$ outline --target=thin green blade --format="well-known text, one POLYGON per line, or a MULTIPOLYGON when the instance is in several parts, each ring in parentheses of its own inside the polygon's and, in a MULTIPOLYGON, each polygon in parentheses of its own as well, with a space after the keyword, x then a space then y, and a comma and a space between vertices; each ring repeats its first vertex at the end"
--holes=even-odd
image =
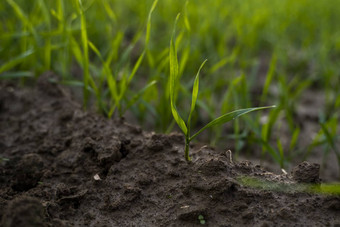
POLYGON ((34 52, 34 51, 30 49, 20 55, 12 59, 0 67, 0 74, 11 69, 17 65, 21 63, 27 58, 33 54, 34 52))
POLYGON ((32 34, 35 40, 37 45, 40 43, 39 37, 37 32, 32 24, 21 8, 15 1, 11 0, 7 0, 7 3, 12 7, 16 14, 19 18, 28 28, 32 34))
POLYGON ((128 82, 127 80, 128 84, 129 84, 135 75, 141 64, 143 59, 144 59, 145 53, 145 51, 143 51, 143 52, 139 57, 133 68, 133 69, 130 75, 129 74, 128 82))
POLYGON ((147 90, 157 83, 157 81, 155 80, 153 80, 144 87, 139 91, 138 91, 136 95, 134 95, 132 99, 130 99, 128 103, 123 112, 125 112, 140 99, 147 90))
POLYGON ((254 111, 259 110, 270 108, 274 108, 276 106, 268 106, 264 107, 259 107, 243 109, 237 110, 223 115, 215 119, 206 125, 202 128, 190 138, 190 140, 194 139, 197 136, 204 130, 213 126, 223 124, 235 119, 243 115, 254 111))
POLYGON ((88 44, 90 48, 91 48, 94 53, 95 51, 95 53, 99 58, 102 62, 104 62, 103 58, 100 52, 96 46, 93 44, 95 43, 93 43, 89 40, 88 39, 88 44))
POLYGON ((146 49, 148 46, 148 45, 150 38, 151 23, 151 19, 152 13, 156 7, 156 6, 158 2, 158 0, 155 0, 153 3, 148 15, 147 26, 146 32, 145 45, 146 49))
POLYGON ((88 40, 89 47, 90 47, 102 62, 103 66, 104 73, 106 76, 107 81, 109 88, 111 96, 111 99, 114 100, 115 104, 117 105, 119 99, 118 96, 117 89, 117 85, 115 80, 112 74, 111 70, 109 66, 109 62, 104 60, 100 52, 96 46, 90 41, 88 40))
MULTIPOLYGON (((190 124, 192 115, 195 109, 195 107, 198 95, 199 87, 199 76, 200 72, 204 65, 207 61, 207 58, 201 65, 196 75, 192 92, 192 100, 190 113, 188 119, 188 125, 190 124)), ((189 125, 188 127, 190 128, 189 125)))
POLYGON ((323 132, 326 138, 328 144, 330 144, 330 145, 335 152, 336 154, 337 152, 336 145, 332 136, 327 127, 325 123, 320 123, 321 127, 321 129, 323 132))
POLYGON ((22 78, 26 78, 33 77, 33 73, 28 71, 20 71, 18 72, 7 72, 3 74, 0 74, 0 79, 11 79, 22 78))
MULTIPOLYGON (((176 48, 173 41, 173 38, 171 38, 170 45, 170 52, 169 56, 170 60, 170 96, 171 108, 172 114, 176 122, 186 136, 188 131, 185 123, 179 114, 175 105, 175 92, 176 80, 178 76, 179 69, 178 64, 177 53, 176 48)), ((176 17, 175 26, 178 20, 179 16, 179 15, 176 17)))

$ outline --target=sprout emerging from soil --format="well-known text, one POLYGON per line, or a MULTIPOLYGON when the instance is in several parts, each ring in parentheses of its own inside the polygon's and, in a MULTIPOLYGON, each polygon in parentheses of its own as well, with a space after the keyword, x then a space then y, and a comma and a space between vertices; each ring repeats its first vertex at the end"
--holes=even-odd
POLYGON ((198 218, 198 219, 200 223, 200 224, 204 225, 206 222, 203 215, 199 215, 198 218))
MULTIPOLYGON (((175 32, 175 28, 174 29, 170 43, 170 52, 169 56, 170 62, 170 80, 169 84, 170 92, 170 101, 172 114, 176 122, 184 134, 185 136, 185 159, 190 162, 189 150, 190 142, 197 136, 206 129, 216 125, 220 125, 226 123, 239 117, 245 114, 253 111, 276 107, 275 106, 257 107, 253 108, 241 109, 225 114, 213 120, 207 124, 192 136, 190 132, 191 126, 191 121, 192 115, 195 109, 199 88, 199 76, 200 72, 207 60, 202 63, 196 75, 192 91, 192 98, 191 107, 189 115, 187 122, 185 122, 178 112, 175 104, 176 90, 176 86, 178 81, 179 73, 179 68, 177 56, 177 51, 176 46, 173 41, 175 32)), ((175 21, 175 27, 179 18, 179 14, 178 14, 175 21)))

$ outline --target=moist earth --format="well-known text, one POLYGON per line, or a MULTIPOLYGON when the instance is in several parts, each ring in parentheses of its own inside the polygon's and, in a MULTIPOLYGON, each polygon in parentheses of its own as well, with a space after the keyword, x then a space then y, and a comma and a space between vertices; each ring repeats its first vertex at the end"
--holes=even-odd
POLYGON ((184 137, 176 132, 168 135, 145 131, 139 127, 129 124, 122 119, 111 120, 90 111, 84 111, 66 88, 49 82, 48 78, 53 77, 50 72, 40 77, 36 85, 23 87, 7 82, 0 83, 0 209, 1 226, 177 226, 340 226, 340 197, 333 195, 322 195, 301 190, 293 190, 297 184, 312 184, 316 187, 320 184, 318 164, 303 162, 293 169, 292 173, 274 174, 248 161, 234 162, 231 151, 219 151, 209 147, 191 146, 192 162, 188 163, 184 160, 183 153, 184 137), (264 184, 254 186, 245 179, 254 179, 279 186, 270 188, 264 184))

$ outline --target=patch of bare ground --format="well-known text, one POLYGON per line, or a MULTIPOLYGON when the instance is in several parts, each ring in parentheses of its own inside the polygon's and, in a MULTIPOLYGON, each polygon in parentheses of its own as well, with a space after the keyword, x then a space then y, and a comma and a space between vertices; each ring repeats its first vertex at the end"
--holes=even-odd
POLYGON ((0 163, 0 214, 2 226, 200 226, 203 219, 206 226, 340 226, 340 196, 328 196, 309 193, 294 189, 299 182, 319 185, 319 166, 307 162, 299 165, 291 173, 279 175, 272 174, 259 166, 246 161, 238 163, 233 161, 231 151, 215 151, 212 147, 192 148, 192 163, 187 163, 183 156, 183 137, 176 133, 165 135, 148 132, 120 120, 109 120, 97 114, 83 111, 80 105, 73 101, 66 89, 47 82, 45 74, 35 87, 20 88, 7 82, 1 84, 0 99, 0 139, 1 158, 7 158, 0 163), (250 176, 280 186, 271 190, 266 187, 253 187, 244 183, 250 176))

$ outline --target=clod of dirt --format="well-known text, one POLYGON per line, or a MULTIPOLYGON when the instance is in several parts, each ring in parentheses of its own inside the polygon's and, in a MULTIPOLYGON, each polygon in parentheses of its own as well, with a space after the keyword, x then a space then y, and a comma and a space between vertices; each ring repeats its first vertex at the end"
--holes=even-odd
POLYGON ((41 157, 37 154, 25 154, 18 163, 15 170, 14 177, 12 184, 12 188, 17 191, 25 191, 30 189, 36 186, 38 183, 43 174, 44 163, 41 157))
POLYGON ((120 161, 123 155, 121 151, 120 150, 122 146, 121 143, 117 137, 105 138, 98 141, 96 141, 90 137, 86 137, 84 141, 84 145, 83 150, 85 152, 89 152, 94 156, 95 156, 98 163, 98 164, 103 165, 110 164, 115 161, 120 161))
POLYGON ((45 213, 43 205, 37 199, 30 197, 19 197, 9 202, 9 203, 2 218, 1 226, 6 227, 42 227, 47 226, 44 219, 45 217, 45 213))
POLYGON ((206 175, 216 175, 216 173, 217 171, 226 172, 230 173, 229 166, 227 163, 219 159, 215 158, 216 159, 211 159, 207 161, 199 166, 198 170, 206 175))
POLYGON ((293 179, 298 182, 301 183, 320 183, 319 174, 320 169, 320 165, 315 163, 310 163, 305 161, 294 167, 294 168, 292 172, 293 179))
POLYGON ((167 149, 171 147, 171 145, 167 136, 159 134, 153 134, 147 143, 147 146, 150 151, 157 152, 161 151, 165 149, 167 149))

